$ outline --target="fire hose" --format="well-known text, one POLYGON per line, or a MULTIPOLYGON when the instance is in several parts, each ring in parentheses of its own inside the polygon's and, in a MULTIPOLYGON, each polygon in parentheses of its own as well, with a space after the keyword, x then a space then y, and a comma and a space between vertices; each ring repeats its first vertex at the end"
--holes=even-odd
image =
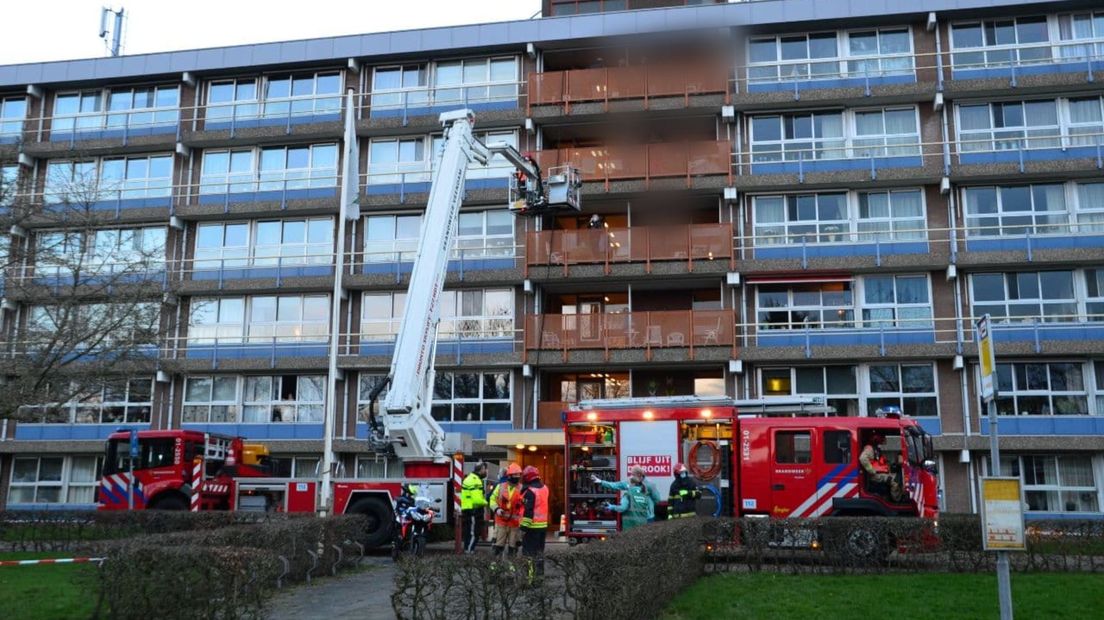
POLYGON ((690 449, 688 456, 688 467, 694 477, 704 481, 712 480, 717 477, 720 472, 722 464, 721 453, 719 447, 715 442, 707 440, 698 440, 690 449), (703 446, 708 448, 711 453, 711 457, 708 467, 703 467, 698 460, 698 452, 703 446))

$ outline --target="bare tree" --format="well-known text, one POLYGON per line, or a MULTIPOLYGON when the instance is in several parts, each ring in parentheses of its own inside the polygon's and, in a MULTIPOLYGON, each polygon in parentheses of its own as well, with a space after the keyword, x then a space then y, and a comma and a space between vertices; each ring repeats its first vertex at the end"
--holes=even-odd
POLYGON ((162 312, 167 271, 164 226, 119 224, 114 209, 104 210, 103 205, 130 198, 136 190, 119 181, 101 179, 95 163, 74 159, 47 168, 45 191, 31 192, 25 178, 18 184, 9 176, 0 182, 0 201, 9 224, 18 227, 4 263, 3 298, 15 304, 5 309, 4 362, 0 369, 0 420, 68 422, 70 407, 99 398, 103 390, 132 375, 152 376, 156 368, 159 345, 167 331, 168 313, 162 312))

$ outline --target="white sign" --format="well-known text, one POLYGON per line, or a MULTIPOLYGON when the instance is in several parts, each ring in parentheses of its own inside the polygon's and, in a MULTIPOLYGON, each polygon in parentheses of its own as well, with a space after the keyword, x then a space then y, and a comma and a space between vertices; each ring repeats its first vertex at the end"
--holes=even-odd
POLYGON ((644 468, 647 481, 654 485, 663 501, 668 498, 674 464, 679 462, 679 440, 678 421, 640 421, 638 422, 622 422, 620 428, 620 441, 619 452, 621 458, 619 476, 624 480, 628 478, 630 469, 634 464, 644 468))
POLYGON ((984 401, 989 402, 994 399, 996 394, 995 385, 995 356, 992 335, 990 328, 990 316, 986 314, 977 320, 975 329, 980 361, 981 387, 981 394, 984 401))
POLYGON ((982 500, 983 549, 995 551, 1026 551, 1025 541, 1023 507, 1019 478, 999 477, 983 477, 981 480, 982 500))

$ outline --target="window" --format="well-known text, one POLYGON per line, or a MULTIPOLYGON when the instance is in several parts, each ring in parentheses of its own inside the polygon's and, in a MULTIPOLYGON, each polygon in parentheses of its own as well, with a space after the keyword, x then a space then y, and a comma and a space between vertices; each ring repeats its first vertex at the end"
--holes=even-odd
POLYGON ((259 111, 259 101, 256 77, 245 79, 233 79, 213 81, 209 84, 206 114, 206 120, 211 121, 217 121, 227 119, 246 119, 257 118, 259 111))
POLYGON ((833 329, 854 327, 854 304, 851 281, 807 284, 765 284, 757 286, 758 321, 760 330, 818 329, 822 328, 833 329))
POLYGON ((1096 389, 1095 391, 1096 395, 1095 404, 1097 413, 1104 416, 1104 361, 1098 361, 1093 362, 1095 371, 1094 375, 1096 389))
POLYGON ((809 431, 775 431, 775 462, 779 464, 806 464, 811 462, 812 451, 811 446, 811 435, 809 431))
POLYGON ((218 150, 204 150, 200 186, 200 192, 204 194, 216 194, 324 187, 333 187, 337 185, 337 144, 316 144, 291 147, 266 147, 258 149, 218 150))
POLYGON ((198 271, 249 266, 327 265, 333 264, 333 248, 334 224, 332 218, 309 218, 233 223, 214 222, 197 224, 194 268, 198 271))
POLYGON ((466 104, 516 100, 518 95, 518 59, 514 57, 503 57, 444 61, 422 65, 409 65, 378 67, 373 72, 372 109, 388 109, 440 105, 462 105, 466 104))
POLYGON ((138 129, 176 124, 178 118, 179 90, 178 86, 160 86, 60 93, 56 96, 51 130, 55 132, 68 132, 101 129, 138 129), (104 105, 107 101, 105 114, 104 105))
MULTIPOLYGON (((1104 321, 1104 268, 1085 269, 1086 289, 1086 314, 1089 321, 1104 321)), ((1098 386, 1104 393, 1104 382, 1100 382, 1098 386)))
POLYGON ((4 141, 7 139, 16 139, 22 134, 24 121, 26 117, 27 110, 26 97, 10 97, 8 98, 0 98, 0 141, 4 141))
POLYGON ((871 364, 868 368, 868 381, 869 395, 866 405, 867 415, 873 415, 878 409, 896 405, 906 416, 939 416, 934 366, 930 364, 871 364))
POLYGON ((263 115, 267 118, 281 118, 290 116, 336 113, 341 110, 341 73, 336 71, 270 76, 265 78, 263 115))
POLYGON ((402 465, 396 458, 388 458, 381 454, 377 453, 369 456, 358 455, 356 461, 355 477, 359 479, 374 478, 386 478, 390 477, 389 472, 397 472, 402 471, 402 465))
POLYGON ((921 240, 927 239, 925 205, 922 190, 896 190, 894 191, 866 191, 857 193, 858 208, 857 237, 860 242, 867 242, 876 240, 885 241, 921 240))
POLYGON ((1082 362, 1015 362, 997 364, 997 410, 999 415, 1090 415, 1088 397, 1082 362))
MULTIPOLYGON (((509 338, 513 336, 513 291, 509 289, 466 289, 443 291, 440 301, 440 312, 439 337, 444 340, 490 338, 509 338)), ((402 292, 364 293, 361 326, 362 336, 368 340, 393 340, 402 317, 407 295, 402 292)))
POLYGON ((69 275, 76 271, 86 275, 113 273, 140 273, 164 270, 166 241, 166 229, 162 227, 143 228, 101 229, 93 232, 81 231, 44 231, 36 234, 35 271, 36 275, 56 276, 69 275))
POLYGON ((852 463, 851 431, 823 431, 823 456, 825 464, 837 464, 852 463))
POLYGON ((889 75, 905 75, 912 74, 911 38, 908 27, 838 33, 817 33, 752 39, 749 44, 749 59, 748 78, 751 83, 851 77, 879 77, 889 75))
POLYGON ((1099 512, 1099 493, 1095 479, 1092 456, 1069 455, 1037 455, 1007 456, 1001 458, 1001 474, 1019 477, 1023 484, 1024 497, 1028 512, 1099 512))
POLYGON ((44 201, 48 203, 68 203, 78 205, 85 205, 101 201, 109 201, 166 197, 172 196, 172 155, 150 155, 99 159, 91 161, 49 161, 46 170, 44 201))
POLYGON ((137 377, 106 381, 95 387, 72 384, 68 393, 73 396, 64 404, 35 405, 21 406, 20 411, 29 419, 40 423, 95 424, 149 423, 152 408, 153 392, 153 377, 137 377))
POLYGON ((952 65, 957 69, 971 69, 1048 62, 1051 58, 1047 20, 1045 16, 1012 19, 952 24, 951 31, 952 65))
MULTIPOLYGON (((459 214, 457 237, 451 257, 455 259, 463 258, 510 257, 514 256, 514 216, 504 209, 483 211, 463 211, 459 214)), ((403 214, 399 215, 374 215, 366 217, 365 261, 369 263, 412 261, 418 249, 421 214, 403 214)))
POLYGON ((893 327, 905 329, 932 329, 932 310, 928 287, 928 279, 927 275, 875 276, 867 275, 861 280, 863 289, 862 326, 869 328, 893 327))
POLYGON ((1100 97, 1089 98, 964 104, 957 106, 959 150, 963 153, 1048 148, 1057 148, 1069 145, 1078 146, 1100 144, 1104 125, 1100 120, 1100 97))
POLYGON ((967 222, 967 234, 974 237, 997 236, 1023 236, 1027 234, 1064 234, 1070 231, 1064 184, 1038 184, 1030 185, 987 187, 968 187, 963 190, 967 222))
POLYGON ((14 164, 8 165, 0 165, 0 207, 8 207, 14 204, 19 191, 19 175, 20 169, 18 165, 14 164))
POLYGON ((1056 271, 971 274, 970 279, 973 303, 972 316, 979 317, 987 313, 1000 323, 1029 322, 1040 319, 1044 322, 1072 321, 1077 319, 1078 305, 1074 290, 1074 271, 1056 271))
POLYGON ((1104 13, 1100 12, 1092 13, 1085 13, 1057 16, 1059 37, 1063 44, 1058 46, 1059 54, 1063 59, 1078 60, 1087 60, 1091 58, 1098 60, 1104 56, 1104 13), (1076 43, 1066 44, 1068 40, 1076 43))
POLYGON ((57 503, 90 504, 94 502, 94 495, 103 457, 95 456, 52 457, 18 457, 14 459, 8 497, 8 504, 42 504, 57 503))
POLYGON ((920 155, 920 141, 917 112, 915 106, 901 108, 793 113, 752 116, 750 121, 752 162, 829 160, 834 159, 909 156, 920 155))
POLYGON ((291 466, 290 477, 295 478, 314 478, 320 476, 320 468, 321 458, 317 456, 296 456, 291 459, 291 466))
POLYGON ((326 341, 329 333, 329 295, 281 295, 277 296, 227 297, 214 299, 194 298, 190 320, 188 344, 243 343, 247 342, 252 344, 326 341))
POLYGON ((325 375, 227 376, 189 376, 186 381, 183 411, 183 423, 319 423, 323 420, 326 380, 325 375))
POLYGON ((756 245, 761 246, 801 243, 865 243, 880 241, 922 240, 926 238, 925 203, 922 190, 917 189, 888 191, 839 192, 789 195, 765 195, 752 197, 752 207, 755 226, 756 245))
MULTIPOLYGON (((368 185, 421 182, 429 182, 435 156, 443 147, 443 137, 439 135, 397 139, 372 139, 369 145, 368 185)), ((476 162, 469 163, 467 179, 509 178, 515 168, 503 158, 495 158, 485 166, 476 162)), ((486 144, 504 142, 518 148, 517 134, 513 131, 493 132, 477 132, 476 137, 486 144)))
POLYGON ((509 371, 501 372, 438 372, 435 376, 432 410, 433 417, 438 421, 471 422, 511 421, 511 376, 509 371))
POLYGON ((103 303, 76 306, 47 306, 37 305, 29 307, 26 331, 28 344, 32 346, 47 334, 56 333, 63 324, 65 332, 83 340, 94 341, 96 350, 106 352, 114 345, 137 346, 155 344, 160 320, 161 303, 153 302, 119 304, 103 303), (111 330, 100 340, 93 340, 105 330, 111 330))
POLYGON ((853 365, 783 368, 765 368, 760 371, 761 382, 760 386, 762 397, 781 396, 819 396, 827 407, 833 407, 836 416, 860 416, 858 384, 858 367, 853 365))

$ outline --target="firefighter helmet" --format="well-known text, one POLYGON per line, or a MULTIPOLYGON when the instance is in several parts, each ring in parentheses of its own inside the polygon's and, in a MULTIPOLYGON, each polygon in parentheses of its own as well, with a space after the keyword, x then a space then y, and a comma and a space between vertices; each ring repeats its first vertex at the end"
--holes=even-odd
POLYGON ((674 474, 676 477, 684 473, 688 472, 688 469, 686 465, 680 462, 675 465, 674 470, 674 474))
POLYGON ((513 476, 519 476, 522 474, 522 470, 520 466, 516 463, 510 463, 506 471, 506 474, 508 477, 513 476))
POLYGON ((529 483, 540 478, 540 472, 536 467, 532 466, 528 466, 523 469, 522 475, 522 482, 529 483))

